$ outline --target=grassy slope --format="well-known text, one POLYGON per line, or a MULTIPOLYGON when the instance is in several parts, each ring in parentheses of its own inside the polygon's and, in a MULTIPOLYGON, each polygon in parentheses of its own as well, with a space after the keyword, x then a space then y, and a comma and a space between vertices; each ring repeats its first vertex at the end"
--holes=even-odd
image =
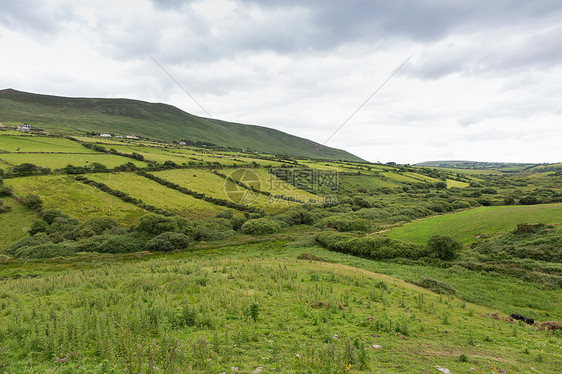
POLYGON ((41 166, 48 167, 52 169, 59 168, 63 168, 69 164, 76 166, 85 166, 90 165, 95 162, 100 163, 110 168, 131 162, 140 167, 146 167, 146 163, 129 158, 115 155, 105 154, 50 154, 42 154, 32 153, 28 154, 18 153, 16 154, 0 154, 0 159, 7 163, 14 165, 18 165, 22 163, 32 163, 41 166))
POLYGON ((146 213, 138 208, 104 192, 76 181, 72 177, 63 175, 51 175, 49 176, 35 176, 7 179, 4 184, 14 187, 14 194, 22 197, 30 193, 36 194, 42 198, 45 209, 57 209, 79 220, 83 220, 97 216, 108 216, 113 218, 121 224, 131 224, 146 213))
MULTIPOLYGON (((316 247, 284 246, 282 241, 207 249, 150 257, 143 261, 108 263, 99 258, 94 268, 50 274, 37 274, 39 278, 9 279, 2 283, 3 312, 0 316, 0 343, 7 348, 4 358, 9 372, 27 371, 32 365, 37 372, 62 371, 77 366, 87 373, 102 367, 103 371, 151 372, 150 363, 171 372, 231 372, 234 366, 241 372, 251 372, 261 367, 261 372, 437 372, 436 365, 448 368, 452 373, 469 372, 471 367, 482 373, 501 369, 507 372, 526 372, 531 367, 540 372, 555 372, 561 363, 560 338, 528 326, 480 317, 496 310, 472 304, 453 297, 442 297, 389 276, 372 272, 380 265, 390 274, 400 265, 383 264, 328 252, 316 247), (304 250, 341 263, 310 262, 295 259, 304 250), (80 353, 57 365, 54 358, 75 351, 80 353), (248 316, 248 307, 257 301, 257 321, 248 316), (194 325, 177 325, 183 321, 190 321, 194 316, 194 325), (310 306, 321 301, 330 308, 310 306), (465 353, 468 363, 458 360, 465 353)), ((508 282, 500 276, 477 279, 493 304, 495 294, 501 294, 508 310, 513 310, 516 302, 512 289, 524 290, 554 302, 553 313, 560 313, 560 300, 546 290, 535 290, 531 284, 508 282)), ((7 263, 0 274, 13 273, 19 263, 7 263)), ((418 276, 426 267, 409 267, 409 276, 418 276)), ((55 267, 68 266, 58 262, 55 267)))
POLYGON ((12 199, 7 197, 2 198, 0 198, 6 206, 10 206, 12 209, 9 213, 0 214, 0 250, 1 250, 15 242, 27 234, 27 232, 33 220, 38 218, 38 215, 23 206, 12 199))
POLYGON ((105 184, 114 189, 124 191, 133 197, 140 199, 147 204, 155 206, 159 208, 178 213, 190 218, 201 219, 210 218, 227 208, 215 205, 168 188, 148 179, 132 173, 119 173, 117 174, 92 174, 87 177, 91 179, 105 184))
POLYGON ((562 223, 562 204, 547 204, 545 205, 517 206, 505 206, 483 207, 460 212, 431 217, 415 221, 393 229, 388 233, 388 237, 424 244, 429 236, 438 234, 451 236, 465 243, 475 241, 478 234, 494 234, 512 229, 519 223, 537 223, 558 224, 562 223))
POLYGON ((67 98, 26 93, 13 90, 0 90, 0 122, 25 122, 50 131, 63 131, 109 133, 125 135, 130 134, 170 141, 186 138, 195 141, 206 141, 222 146, 251 149, 255 151, 306 157, 360 161, 358 157, 344 151, 320 145, 309 140, 290 135, 277 130, 259 126, 239 124, 194 116, 170 105, 122 99, 67 98))

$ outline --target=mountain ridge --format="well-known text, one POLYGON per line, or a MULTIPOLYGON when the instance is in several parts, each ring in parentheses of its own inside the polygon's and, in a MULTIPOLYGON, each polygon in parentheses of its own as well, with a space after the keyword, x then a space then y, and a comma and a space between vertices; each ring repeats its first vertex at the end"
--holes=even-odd
POLYGON ((222 147, 229 147, 267 153, 331 160, 365 161, 346 151, 322 145, 313 141, 260 125, 244 124, 196 116, 171 105, 163 103, 152 103, 140 100, 123 98, 103 98, 69 97, 29 93, 9 88, 0 90, 0 121, 26 123, 49 131, 79 133, 108 133, 120 135, 133 135, 170 142, 184 139, 215 144, 222 147))

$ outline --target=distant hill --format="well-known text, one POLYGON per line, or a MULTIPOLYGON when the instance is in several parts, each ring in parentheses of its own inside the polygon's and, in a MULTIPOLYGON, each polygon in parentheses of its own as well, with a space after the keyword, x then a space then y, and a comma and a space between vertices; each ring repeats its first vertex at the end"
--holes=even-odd
POLYGON ((429 167, 465 169, 495 170, 505 172, 537 172, 556 171, 562 169, 562 164, 558 163, 554 164, 542 163, 543 164, 535 163, 513 163, 491 162, 463 161, 465 160, 449 160, 447 161, 428 161, 415 164, 416 166, 429 167))
POLYGON ((185 139, 195 142, 211 143, 223 147, 229 147, 273 154, 322 159, 354 161, 364 161, 358 157, 348 152, 319 144, 310 140, 291 135, 277 130, 261 126, 235 123, 195 116, 185 112, 171 105, 126 99, 73 98, 34 94, 10 89, 0 90, 0 122, 13 122, 30 124, 47 131, 63 133, 109 133, 115 135, 136 135, 142 137, 170 142, 185 139))

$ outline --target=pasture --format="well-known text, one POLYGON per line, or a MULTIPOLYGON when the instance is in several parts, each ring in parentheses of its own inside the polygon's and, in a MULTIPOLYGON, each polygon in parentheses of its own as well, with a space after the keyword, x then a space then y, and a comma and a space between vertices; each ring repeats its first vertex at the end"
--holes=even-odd
POLYGON ((447 235, 465 243, 476 241, 479 235, 492 235, 514 229, 516 225, 524 223, 531 224, 541 223, 550 224, 562 224, 562 203, 557 204, 549 204, 525 206, 504 206, 482 207, 455 213, 446 214, 417 220, 392 229, 386 234, 392 238, 418 243, 425 243, 428 237, 435 235, 447 235))

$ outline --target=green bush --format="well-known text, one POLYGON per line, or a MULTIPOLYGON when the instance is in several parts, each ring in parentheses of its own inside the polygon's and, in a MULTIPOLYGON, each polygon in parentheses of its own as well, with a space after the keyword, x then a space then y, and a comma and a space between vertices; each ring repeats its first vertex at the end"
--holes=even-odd
POLYGON ((193 231, 192 236, 195 240, 202 241, 211 241, 222 240, 227 239, 235 235, 235 231, 231 227, 230 221, 220 219, 222 220, 213 220, 202 223, 195 227, 193 231))
POLYGON ((46 243, 33 246, 25 246, 18 249, 15 253, 15 257, 24 258, 35 258, 39 259, 57 257, 64 256, 68 256, 74 254, 75 250, 70 246, 63 243, 57 244, 52 243, 48 242, 50 243, 46 243))
POLYGON ((70 217, 57 210, 46 210, 42 215, 42 219, 49 225, 51 225, 55 220, 55 219, 59 217, 70 218, 70 217))
POLYGON ((192 221, 184 217, 176 216, 170 217, 154 214, 149 214, 142 217, 135 228, 136 231, 146 233, 152 236, 156 236, 166 232, 179 232, 188 235, 193 231, 194 225, 192 221))
POLYGON ((279 223, 269 218, 265 218, 252 219, 246 222, 242 225, 241 230, 244 234, 253 235, 264 235, 276 233, 280 231, 281 227, 279 223))
POLYGON ((89 237, 96 235, 101 235, 104 231, 113 229, 117 227, 117 223, 112 218, 108 217, 95 217, 90 219, 89 219, 77 227, 74 232, 74 238, 77 239, 89 237))
POLYGON ((13 194, 13 188, 10 186, 4 186, 0 187, 0 197, 7 196, 12 196, 13 194))
POLYGON ((453 210, 454 208, 455 210, 462 209, 467 209, 471 208, 471 204, 466 201, 462 200, 457 200, 452 203, 453 210))
POLYGON ((48 224, 45 221, 41 220, 36 220, 38 221, 34 221, 28 231, 29 235, 32 236, 40 232, 46 232, 48 228, 48 224))
POLYGON ((24 206, 28 207, 30 209, 35 210, 39 210, 43 207, 43 202, 40 197, 34 194, 29 194, 24 197, 22 202, 24 206))
POLYGON ((147 242, 144 248, 149 251, 173 251, 173 250, 186 248, 189 244, 189 238, 185 235, 180 233, 172 232, 165 232, 155 237, 147 242))
MULTIPOLYGON (((144 250, 149 238, 146 234, 138 233, 129 233, 127 234, 110 236, 98 245, 96 249, 94 246, 91 250, 95 250, 104 253, 126 253, 139 252, 144 250)), ((81 248, 87 251, 87 248, 81 248)), ((95 238, 93 243, 95 245, 95 238)))
POLYGON ((427 245, 427 250, 430 256, 438 258, 444 260, 451 260, 455 258, 458 254, 462 248, 462 244, 451 237, 438 235, 434 235, 429 238, 427 245))

